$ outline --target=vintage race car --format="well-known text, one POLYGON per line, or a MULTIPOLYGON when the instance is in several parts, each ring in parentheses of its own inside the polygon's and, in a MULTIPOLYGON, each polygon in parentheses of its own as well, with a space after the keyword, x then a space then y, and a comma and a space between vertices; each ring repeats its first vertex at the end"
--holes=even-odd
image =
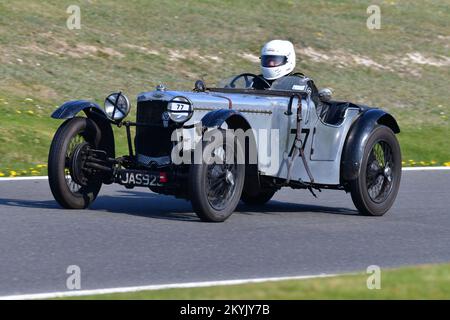
POLYGON ((233 213, 240 200, 250 205, 263 205, 282 187, 308 190, 314 194, 322 189, 335 189, 350 192, 355 205, 361 214, 381 216, 391 208, 398 192, 401 176, 401 157, 399 144, 395 135, 401 131, 393 116, 382 110, 348 102, 332 101, 330 89, 318 90, 310 79, 300 74, 283 77, 270 84, 258 75, 244 73, 223 81, 214 88, 207 87, 203 81, 196 81, 193 91, 170 91, 160 84, 155 91, 142 93, 137 96, 136 122, 124 120, 130 111, 130 101, 121 91, 106 97, 104 109, 92 102, 83 100, 66 102, 52 114, 52 118, 67 119, 56 132, 50 148, 48 170, 50 188, 56 200, 62 207, 77 209, 88 207, 96 198, 103 184, 119 183, 128 188, 146 187, 154 192, 189 199, 200 220, 216 222, 224 221, 233 213), (126 156, 116 157, 113 126, 125 127, 129 152, 126 156), (265 89, 254 89, 257 81, 265 89), (134 141, 130 128, 135 127, 134 141), (82 110, 86 116, 77 116, 82 110))

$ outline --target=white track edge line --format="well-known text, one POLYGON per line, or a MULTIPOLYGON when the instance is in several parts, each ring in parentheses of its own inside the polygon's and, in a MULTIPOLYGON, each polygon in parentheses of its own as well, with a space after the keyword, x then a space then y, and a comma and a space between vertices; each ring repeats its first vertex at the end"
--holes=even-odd
POLYGON ((22 300, 45 299, 70 297, 74 297, 90 295, 97 295, 119 293, 126 293, 143 291, 185 288, 195 288, 217 286, 224 286, 244 284, 254 283, 273 282, 288 280, 301 280, 317 278, 321 278, 337 276, 337 274, 325 274, 324 273, 316 275, 295 276, 289 277, 278 277, 260 278, 248 279, 226 280, 213 281, 195 282, 179 283, 155 285, 110 288, 100 289, 55 292, 17 295, 0 296, 0 300, 22 300))
POLYGON ((402 171, 428 171, 437 170, 435 171, 442 170, 450 170, 450 167, 444 166, 437 166, 435 167, 404 167, 403 166, 402 171))
MULTIPOLYGON (((402 171, 433 171, 446 170, 450 170, 450 167, 442 166, 437 166, 435 167, 406 167, 402 168, 402 171)), ((49 178, 46 176, 30 176, 28 177, 0 177, 0 182, 3 181, 17 181, 36 180, 46 180, 49 178)))
POLYGON ((0 178, 0 182, 3 181, 17 181, 34 180, 46 180, 49 178, 46 176, 29 176, 25 177, 2 177, 0 178))

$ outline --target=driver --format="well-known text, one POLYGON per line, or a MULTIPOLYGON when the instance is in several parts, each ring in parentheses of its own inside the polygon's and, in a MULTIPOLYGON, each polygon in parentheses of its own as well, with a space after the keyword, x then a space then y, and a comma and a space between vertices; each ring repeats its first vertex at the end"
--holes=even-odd
MULTIPOLYGON (((264 45, 261 50, 261 57, 260 55, 262 77, 268 82, 266 83, 258 78, 254 78, 252 87, 255 89, 263 90, 268 88, 268 84, 271 85, 276 80, 286 76, 295 76, 306 77, 301 73, 291 73, 294 71, 296 64, 296 56, 294 46, 290 41, 284 40, 271 40, 264 45)), ((318 91, 314 83, 314 81, 308 78, 308 85, 312 90, 311 97, 315 104, 318 115, 322 117, 328 109, 327 106, 322 103, 319 98, 318 91)))
MULTIPOLYGON (((294 70, 296 63, 296 58, 294 46, 290 41, 282 40, 273 40, 268 42, 262 47, 260 56, 262 77, 270 84, 275 80, 288 75, 294 70)), ((267 88, 267 84, 255 77, 254 81, 253 88, 262 90, 267 88)))

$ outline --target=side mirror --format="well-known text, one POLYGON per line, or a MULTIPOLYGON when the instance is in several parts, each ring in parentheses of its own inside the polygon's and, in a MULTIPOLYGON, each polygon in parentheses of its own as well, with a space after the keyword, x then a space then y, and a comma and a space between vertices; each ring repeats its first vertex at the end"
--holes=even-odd
POLYGON ((331 88, 324 88, 319 91, 319 99, 323 102, 327 102, 331 100, 333 91, 332 90, 331 88))

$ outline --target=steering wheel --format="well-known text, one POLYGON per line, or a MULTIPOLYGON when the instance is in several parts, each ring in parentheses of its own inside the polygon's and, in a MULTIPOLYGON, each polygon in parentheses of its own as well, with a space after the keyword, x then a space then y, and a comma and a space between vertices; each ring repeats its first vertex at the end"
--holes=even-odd
POLYGON ((231 88, 235 88, 235 83, 238 79, 243 78, 244 78, 246 88, 250 88, 251 84, 253 83, 255 78, 256 78, 263 82, 266 87, 269 88, 271 85, 262 77, 258 75, 250 73, 241 73, 243 74, 238 75, 231 80, 229 85, 231 88), (250 78, 251 76, 251 80, 250 78))

